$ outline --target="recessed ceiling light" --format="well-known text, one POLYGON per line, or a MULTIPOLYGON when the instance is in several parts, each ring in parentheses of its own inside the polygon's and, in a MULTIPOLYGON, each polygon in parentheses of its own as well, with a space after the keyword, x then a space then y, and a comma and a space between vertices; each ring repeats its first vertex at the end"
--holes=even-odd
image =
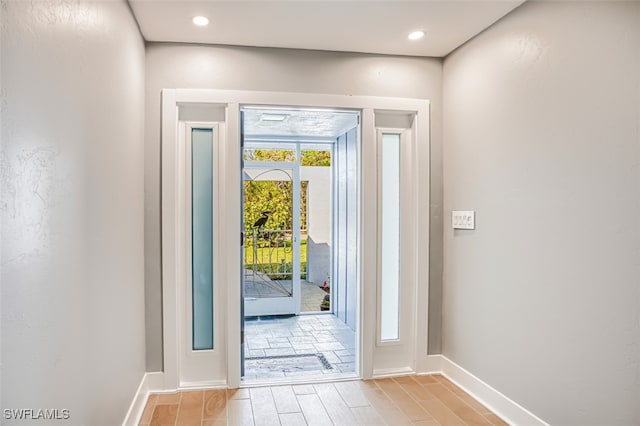
POLYGON ((261 116, 260 120, 263 121, 280 122, 285 120, 288 116, 289 115, 283 114, 279 114, 263 113, 261 116))
POLYGON ((425 34, 424 31, 419 30, 417 31, 412 32, 408 35, 408 39, 411 40, 418 40, 424 37, 425 34))
POLYGON ((209 19, 203 16, 194 16, 192 20, 193 24, 197 26, 206 26, 210 23, 209 19))

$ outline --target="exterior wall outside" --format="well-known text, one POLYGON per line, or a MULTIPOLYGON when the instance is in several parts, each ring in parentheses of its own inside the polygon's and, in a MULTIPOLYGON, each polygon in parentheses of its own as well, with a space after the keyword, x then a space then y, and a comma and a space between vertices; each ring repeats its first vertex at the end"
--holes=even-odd
MULTIPOLYGON (((2 1, 2 120, 1 183, 2 247, 1 272, 2 294, 2 408, 69 409, 70 420, 60 422, 70 425, 113 425, 122 423, 145 370, 144 339, 144 134, 144 43, 125 1, 93 2, 36 2, 2 1)), ((2 425, 24 424, 32 422, 6 420, 3 412, 2 425)))
MULTIPOLYGON (((441 230, 441 124, 442 92, 441 81, 442 61, 438 59, 279 49, 147 43, 146 70, 145 195, 145 251, 147 371, 162 371, 161 255, 160 222, 160 114, 161 89, 166 88, 194 88, 364 95, 429 99, 432 105, 431 116, 432 189, 431 202, 433 207, 431 236, 433 271, 438 271, 441 230)), ((430 337, 433 341, 432 349, 438 344, 440 324, 437 315, 430 322, 430 337)), ((439 279, 437 275, 431 277, 430 288, 438 293, 439 279)), ((431 308, 433 312, 440 312, 437 299, 431 308)))
POLYGON ((443 354, 552 425, 640 425, 640 223, 637 219, 640 204, 640 2, 528 2, 452 54, 444 61, 444 176, 445 210, 476 210, 476 230, 456 232, 445 226, 444 241, 443 354))
POLYGON ((301 181, 308 181, 307 194, 308 233, 307 248, 307 281, 320 285, 331 276, 331 202, 331 167, 301 167, 301 181))

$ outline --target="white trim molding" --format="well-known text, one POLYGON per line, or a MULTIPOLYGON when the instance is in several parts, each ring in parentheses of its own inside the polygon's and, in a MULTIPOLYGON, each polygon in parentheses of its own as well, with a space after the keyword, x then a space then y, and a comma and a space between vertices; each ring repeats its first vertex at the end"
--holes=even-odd
POLYGON ((418 374, 423 375, 441 374, 486 407, 503 420, 511 425, 534 426, 550 426, 547 423, 476 376, 442 355, 430 355, 425 365, 425 369, 418 374))
MULTIPOLYGON (((179 107, 206 104, 225 109, 226 143, 220 146, 219 174, 224 177, 219 186, 221 205, 227 206, 219 212, 219 220, 226 225, 220 234, 220 246, 231 248, 220 255, 218 261, 221 280, 226 286, 226 294, 221 294, 219 299, 226 304, 226 383, 229 388, 240 387, 241 339, 240 323, 241 313, 240 274, 241 254, 238 237, 241 229, 240 198, 241 179, 240 112, 241 105, 257 105, 283 107, 302 106, 313 108, 348 109, 361 111, 360 182, 375 182, 376 171, 376 127, 383 126, 375 121, 377 116, 413 117, 411 163, 414 199, 410 211, 411 217, 421 219, 415 226, 419 232, 412 245, 414 259, 429 259, 429 180, 430 112, 428 99, 416 99, 296 93, 181 89, 163 89, 162 96, 161 152, 162 156, 162 289, 164 384, 166 390, 195 384, 182 377, 180 367, 180 345, 184 345, 184 331, 178 320, 181 310, 179 294, 183 279, 180 269, 179 259, 182 255, 179 230, 182 225, 180 195, 182 189, 178 177, 180 172, 179 129, 179 107), (420 178, 420 185, 415 184, 420 178)), ((420 306, 419 316, 415 307, 409 337, 416 339, 406 351, 394 351, 376 346, 376 290, 377 276, 375 268, 377 253, 377 189, 375 185, 360 185, 358 203, 359 208, 357 293, 358 305, 356 373, 363 378, 370 378, 376 372, 401 369, 394 374, 403 374, 405 366, 423 365, 427 354, 428 330, 428 262, 417 262, 412 274, 415 288, 415 306, 420 306)))
POLYGON ((164 388, 164 380, 162 372, 149 372, 144 374, 123 422, 121 426, 137 426, 139 423, 143 413, 150 393, 155 392, 167 392, 164 388))

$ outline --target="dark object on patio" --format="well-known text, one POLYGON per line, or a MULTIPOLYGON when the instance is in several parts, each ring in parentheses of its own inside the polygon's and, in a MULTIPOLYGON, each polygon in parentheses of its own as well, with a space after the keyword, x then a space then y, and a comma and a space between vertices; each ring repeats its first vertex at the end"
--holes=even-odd
POLYGON ((272 373, 289 373, 305 371, 315 371, 320 372, 323 370, 333 370, 333 367, 322 353, 311 353, 307 354, 271 356, 253 357, 245 357, 245 368, 253 374, 258 375, 272 373))
POLYGON ((325 295, 322 302, 321 303, 320 307, 320 311, 328 311, 330 308, 330 294, 326 294, 328 295, 325 295))
POLYGON ((262 217, 261 217, 254 223, 253 227, 258 229, 264 225, 268 219, 270 213, 272 212, 266 211, 264 212, 262 212, 262 217))

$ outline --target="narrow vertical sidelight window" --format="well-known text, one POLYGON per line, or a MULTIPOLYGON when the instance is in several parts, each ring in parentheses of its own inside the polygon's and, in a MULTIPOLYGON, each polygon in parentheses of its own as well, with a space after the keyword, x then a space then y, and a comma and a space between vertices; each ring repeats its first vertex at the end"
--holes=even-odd
POLYGON ((380 188, 381 204, 380 275, 380 341, 399 340, 399 334, 400 254, 400 181, 400 134, 383 134, 380 141, 381 145, 380 149, 381 183, 380 188))
POLYGON ((193 350, 213 350, 213 213, 213 129, 192 129, 192 147, 191 151, 192 171, 191 175, 192 201, 192 296, 193 350))

